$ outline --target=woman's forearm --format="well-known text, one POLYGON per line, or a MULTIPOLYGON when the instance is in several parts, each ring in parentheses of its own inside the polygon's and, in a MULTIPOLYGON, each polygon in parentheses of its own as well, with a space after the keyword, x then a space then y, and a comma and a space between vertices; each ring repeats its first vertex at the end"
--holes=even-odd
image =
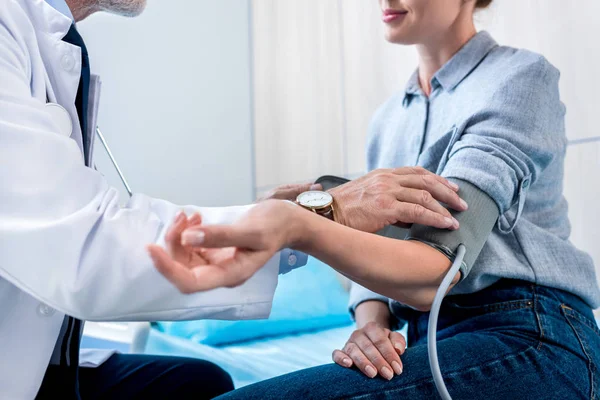
POLYGON ((291 229, 295 232, 292 237, 294 247, 319 259, 367 288, 420 310, 428 310, 438 287, 452 263, 445 255, 425 244, 414 241, 401 241, 359 231, 334 223, 322 217, 298 208, 294 213, 294 223, 291 229))
POLYGON ((385 328, 390 329, 391 325, 390 321, 391 315, 388 304, 378 300, 369 300, 359 304, 356 308, 354 312, 357 329, 361 329, 370 322, 374 322, 385 328))

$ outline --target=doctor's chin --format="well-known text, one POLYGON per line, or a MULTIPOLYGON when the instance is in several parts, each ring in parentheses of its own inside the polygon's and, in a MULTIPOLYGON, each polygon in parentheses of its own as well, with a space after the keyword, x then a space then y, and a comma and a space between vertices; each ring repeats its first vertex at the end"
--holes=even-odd
POLYGON ((530 3, 513 0, 363 0, 327 1, 257 0, 154 2, 143 0, 0 0, 0 391, 1 400, 82 399, 355 400, 396 399, 597 399, 600 383, 600 252, 598 244, 600 185, 600 136, 595 128, 596 80, 600 50, 585 44, 600 31, 592 22, 600 7, 595 1, 530 3), (558 15, 574 24, 558 24, 544 15, 558 15))

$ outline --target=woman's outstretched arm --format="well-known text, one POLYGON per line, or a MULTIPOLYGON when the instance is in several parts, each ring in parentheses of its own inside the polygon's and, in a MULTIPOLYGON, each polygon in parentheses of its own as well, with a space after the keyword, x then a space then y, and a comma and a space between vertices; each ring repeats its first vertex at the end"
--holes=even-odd
POLYGON ((437 250, 417 241, 401 241, 359 231, 333 222, 288 202, 274 200, 259 203, 233 225, 196 226, 185 231, 181 237, 172 240, 181 240, 186 248, 193 248, 202 254, 209 264, 198 266, 171 262, 166 254, 153 254, 155 264, 161 273, 182 290, 188 292, 206 290, 214 287, 239 285, 254 274, 277 250, 287 247, 295 248, 320 259, 343 274, 370 289, 418 309, 426 310, 430 306, 436 289, 450 265, 450 260, 437 250))

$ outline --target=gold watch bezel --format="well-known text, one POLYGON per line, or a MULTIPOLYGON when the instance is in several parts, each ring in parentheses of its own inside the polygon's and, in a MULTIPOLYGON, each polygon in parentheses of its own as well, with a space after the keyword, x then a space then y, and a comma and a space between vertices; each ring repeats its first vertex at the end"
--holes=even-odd
POLYGON ((306 191, 298 195, 296 199, 296 203, 301 206, 307 209, 317 211, 322 210, 333 207, 334 200, 332 195, 329 193, 325 191, 313 190, 309 191, 306 191), (324 193, 328 194, 331 198, 331 200, 328 204, 321 206, 315 206, 305 205, 300 202, 299 199, 302 195, 306 193, 311 193, 309 192, 318 193, 324 193))

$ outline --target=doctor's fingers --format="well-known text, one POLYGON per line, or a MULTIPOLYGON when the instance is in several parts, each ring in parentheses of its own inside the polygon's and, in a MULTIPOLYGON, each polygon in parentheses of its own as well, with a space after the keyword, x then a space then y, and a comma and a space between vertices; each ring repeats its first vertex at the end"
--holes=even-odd
POLYGON ((150 244, 147 248, 155 266, 158 271, 181 292, 187 294, 209 290, 224 286, 225 276, 224 271, 217 266, 205 265, 193 268, 189 268, 184 265, 173 260, 160 246, 150 244))
POLYGON ((419 204, 405 203, 398 203, 391 211, 391 216, 398 222, 394 224, 401 227, 415 223, 436 228, 456 230, 459 226, 457 221, 451 217, 445 217, 424 207, 419 204))
POLYGON ((392 211, 397 222, 404 223, 416 223, 443 229, 458 229, 458 222, 452 216, 449 211, 436 200, 426 191, 408 188, 402 188, 395 193, 397 201, 392 211))
POLYGON ((395 178, 400 187, 417 189, 428 193, 434 199, 446 204, 451 208, 458 211, 465 211, 469 206, 461 199, 456 191, 450 188, 439 179, 446 180, 436 175, 402 175, 395 178))
POLYGON ((204 249, 203 253, 210 265, 206 266, 197 267, 192 270, 197 281, 197 287, 203 287, 208 286, 213 288, 222 287, 233 288, 241 285, 248 281, 254 274, 266 264, 273 255, 269 252, 263 251, 243 250, 231 248, 217 249, 204 249))
POLYGON ((196 212, 192 216, 188 218, 188 227, 190 227, 203 224, 202 223, 202 218, 200 214, 196 212))
POLYGON ((148 245, 147 249, 156 269, 170 282, 178 288, 181 292, 186 293, 186 288, 194 282, 195 278, 191 270, 176 261, 161 247, 157 245, 148 245))
POLYGON ((188 219, 186 215, 182 210, 176 216, 173 221, 171 225, 168 229, 165 235, 165 240, 171 242, 175 239, 187 228, 188 224, 188 219))
POLYGON ((395 174, 400 176, 409 175, 428 176, 453 190, 453 191, 458 192, 459 186, 452 182, 422 167, 416 166, 412 167, 403 167, 392 169, 391 172, 395 174))
POLYGON ((179 212, 171 225, 168 229, 165 235, 165 245, 170 256, 179 261, 184 260, 188 251, 181 245, 181 234, 188 226, 188 219, 184 212, 179 212))

